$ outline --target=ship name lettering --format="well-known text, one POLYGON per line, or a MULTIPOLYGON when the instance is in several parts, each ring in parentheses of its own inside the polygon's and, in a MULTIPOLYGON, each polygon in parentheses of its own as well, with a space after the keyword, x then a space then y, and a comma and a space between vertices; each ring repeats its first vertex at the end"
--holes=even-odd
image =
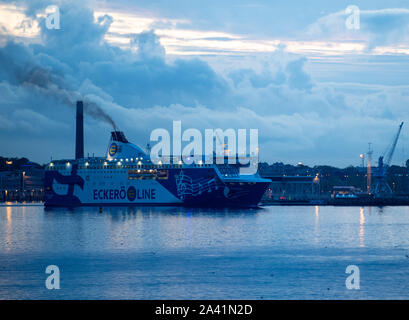
MULTIPOLYGON (((121 190, 115 189, 94 189, 93 192, 93 199, 96 200, 112 200, 125 199, 126 195, 125 189, 121 188, 121 190)), ((136 193, 137 199, 156 199, 156 189, 138 189, 136 193)))

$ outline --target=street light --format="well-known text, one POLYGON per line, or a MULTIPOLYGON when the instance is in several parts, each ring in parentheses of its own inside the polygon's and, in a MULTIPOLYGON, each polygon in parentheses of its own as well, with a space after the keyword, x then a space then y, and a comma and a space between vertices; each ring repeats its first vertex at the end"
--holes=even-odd
POLYGON ((365 155, 364 154, 360 154, 361 162, 361 167, 364 168, 364 161, 365 155))

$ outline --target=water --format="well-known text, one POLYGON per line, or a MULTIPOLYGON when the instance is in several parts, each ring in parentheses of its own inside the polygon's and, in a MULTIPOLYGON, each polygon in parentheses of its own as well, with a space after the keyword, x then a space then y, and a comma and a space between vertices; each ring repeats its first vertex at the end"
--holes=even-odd
POLYGON ((156 207, 105 208, 100 214, 98 208, 58 209, 46 210, 41 206, 0 206, 0 299, 256 299, 409 299, 409 207, 362 208, 356 207, 303 207, 278 206, 249 210, 223 210, 156 207), (61 290, 47 290, 45 286, 46 275, 45 270, 48 265, 57 265, 61 273, 61 290), (360 290, 348 290, 345 285, 345 269, 350 263, 360 268, 360 290))

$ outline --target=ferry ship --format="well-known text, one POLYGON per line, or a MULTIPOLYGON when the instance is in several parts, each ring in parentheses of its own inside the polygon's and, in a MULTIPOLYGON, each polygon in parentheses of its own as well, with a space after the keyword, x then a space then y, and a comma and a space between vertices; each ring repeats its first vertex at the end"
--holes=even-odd
POLYGON ((112 131, 105 157, 83 158, 83 108, 82 103, 77 103, 76 159, 53 161, 47 164, 45 174, 45 206, 54 207, 130 205, 175 205, 217 207, 223 206, 252 207, 257 206, 269 184, 271 180, 261 178, 258 174, 246 175, 240 174, 240 164, 230 164, 226 161, 222 164, 207 164, 203 162, 188 164, 176 157, 178 161, 172 159, 168 164, 159 162, 155 164, 151 161, 149 154, 138 146, 128 141, 123 132, 119 131, 112 131))

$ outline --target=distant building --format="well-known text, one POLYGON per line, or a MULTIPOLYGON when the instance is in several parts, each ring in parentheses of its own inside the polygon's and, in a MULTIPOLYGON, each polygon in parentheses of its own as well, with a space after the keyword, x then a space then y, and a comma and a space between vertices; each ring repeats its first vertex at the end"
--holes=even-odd
POLYGON ((353 186, 334 186, 331 193, 331 198, 355 198, 359 197, 356 195, 362 193, 362 190, 353 186))
POLYGON ((39 168, 31 167, 26 167, 24 170, 0 171, 0 201, 42 201, 44 193, 44 170, 39 168))
POLYGON ((263 175, 264 179, 265 178, 271 179, 271 183, 264 196, 264 200, 268 201, 285 200, 308 200, 315 199, 319 198, 319 182, 315 177, 311 176, 273 176, 263 175))

